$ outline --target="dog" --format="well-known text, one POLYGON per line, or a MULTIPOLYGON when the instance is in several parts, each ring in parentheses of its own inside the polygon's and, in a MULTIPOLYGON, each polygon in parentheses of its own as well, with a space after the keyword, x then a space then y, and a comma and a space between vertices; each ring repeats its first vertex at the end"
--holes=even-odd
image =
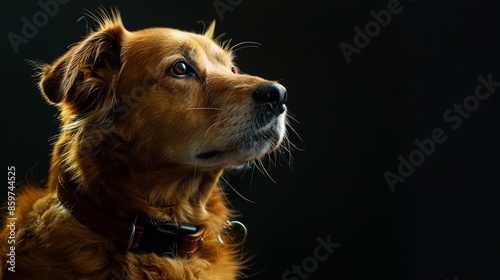
POLYGON ((60 132, 53 148, 46 186, 41 188, 29 183, 19 187, 16 194, 14 245, 9 245, 8 238, 13 233, 6 223, 0 235, 0 257, 4 266, 2 279, 237 279, 245 276, 245 258, 230 221, 236 213, 227 206, 220 180, 225 169, 239 166, 279 152, 287 138, 287 91, 280 83, 240 72, 234 62, 234 48, 214 37, 214 21, 201 34, 170 28, 150 28, 131 32, 125 29, 118 11, 99 13, 93 16, 98 26, 51 64, 39 64, 39 89, 47 101, 59 108, 60 132), (15 249, 14 265, 9 255, 15 249))

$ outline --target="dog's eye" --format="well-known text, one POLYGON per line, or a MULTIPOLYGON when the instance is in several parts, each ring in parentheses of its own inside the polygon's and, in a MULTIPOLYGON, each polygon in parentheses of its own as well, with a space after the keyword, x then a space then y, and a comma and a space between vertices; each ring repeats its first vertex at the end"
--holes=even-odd
POLYGON ((175 63, 172 68, 172 73, 176 75, 185 75, 188 71, 188 67, 186 63, 182 61, 179 61, 175 63))
POLYGON ((236 74, 237 72, 237 71, 236 67, 231 67, 231 69, 232 73, 236 74))
POLYGON ((176 61, 172 66, 170 71, 173 76, 181 78, 186 76, 188 74, 193 72, 192 68, 184 61, 176 61))

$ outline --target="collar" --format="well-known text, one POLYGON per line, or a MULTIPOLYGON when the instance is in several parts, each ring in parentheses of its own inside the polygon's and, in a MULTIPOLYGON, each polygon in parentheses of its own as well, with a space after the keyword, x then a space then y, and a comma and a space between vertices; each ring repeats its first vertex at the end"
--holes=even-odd
POLYGON ((111 238, 126 252, 151 253, 155 253, 162 256, 181 257, 190 257, 196 253, 201 247, 205 230, 205 228, 189 224, 177 224, 169 222, 157 221, 147 218, 140 214, 137 214, 129 220, 121 219, 102 210, 86 199, 84 195, 76 189, 74 185, 68 182, 64 183, 60 177, 57 193, 59 199, 77 220, 96 232, 111 238))

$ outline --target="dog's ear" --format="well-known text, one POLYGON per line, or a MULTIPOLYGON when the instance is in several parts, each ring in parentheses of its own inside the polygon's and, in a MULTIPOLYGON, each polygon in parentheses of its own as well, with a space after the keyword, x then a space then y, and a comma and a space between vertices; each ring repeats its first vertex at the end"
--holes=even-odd
POLYGON ((113 86, 121 67, 121 49, 122 41, 126 31, 118 17, 112 18, 105 18, 100 21, 101 25, 99 29, 91 34, 82 41, 73 46, 70 50, 52 64, 43 66, 40 75, 39 88, 49 102, 55 104, 64 104, 71 107, 79 113, 94 110, 96 106, 100 106, 109 105, 113 98, 113 86))
POLYGON ((204 36, 208 37, 210 39, 214 39, 215 24, 216 22, 214 19, 210 24, 209 26, 204 33, 204 36))

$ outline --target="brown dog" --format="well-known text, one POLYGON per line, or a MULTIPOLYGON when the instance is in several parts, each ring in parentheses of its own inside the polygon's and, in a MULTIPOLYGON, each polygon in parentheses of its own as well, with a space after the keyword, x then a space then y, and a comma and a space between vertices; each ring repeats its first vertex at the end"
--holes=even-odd
POLYGON ((31 279, 234 279, 242 276, 243 263, 238 247, 232 241, 229 220, 233 215, 226 206, 218 181, 225 168, 244 164, 273 152, 281 145, 286 133, 286 89, 277 83, 254 76, 239 73, 227 44, 218 44, 213 38, 214 24, 202 35, 166 28, 154 28, 131 32, 124 28, 117 13, 99 19, 100 27, 72 47, 51 65, 41 65, 39 86, 46 99, 60 109, 61 132, 53 150, 49 177, 46 188, 25 185, 17 192, 15 216, 15 268, 11 270, 12 260, 7 256, 12 248, 7 242, 11 229, 6 225, 1 234, 0 257, 4 266, 3 278, 31 279))

